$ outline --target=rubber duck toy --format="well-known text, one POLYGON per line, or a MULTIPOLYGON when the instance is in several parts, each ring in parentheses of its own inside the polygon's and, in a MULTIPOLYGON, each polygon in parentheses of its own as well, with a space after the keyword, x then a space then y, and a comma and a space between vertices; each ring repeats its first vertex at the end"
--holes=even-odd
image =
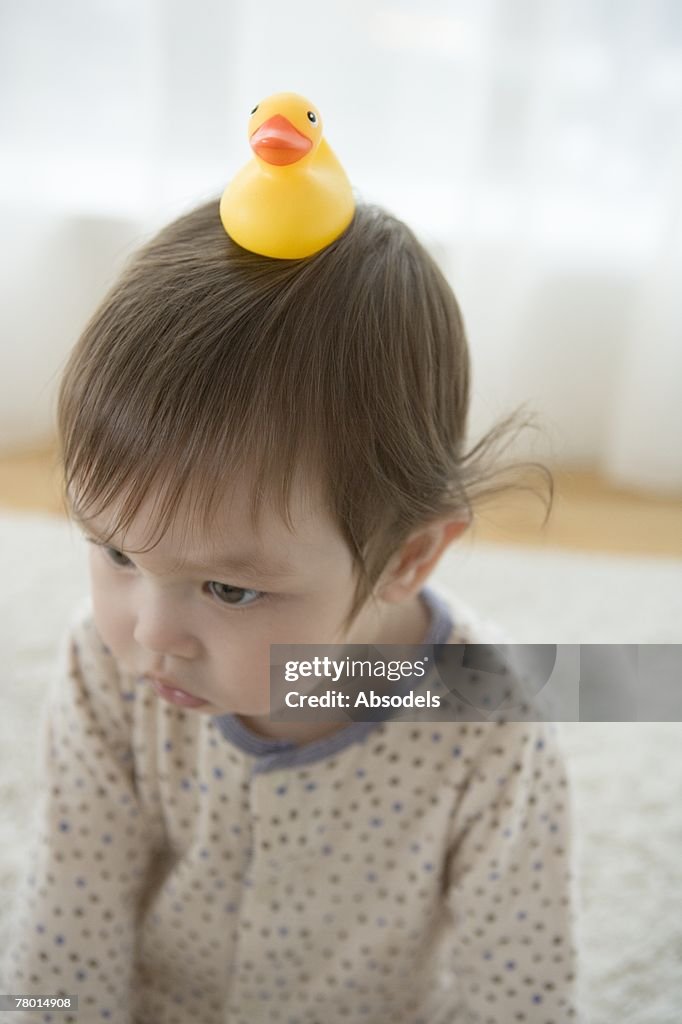
POLYGON ((273 95, 257 104, 251 112, 248 127, 248 138, 254 156, 227 185, 220 202, 220 216, 225 231, 239 246, 259 254, 280 259, 295 259, 307 257, 326 247, 344 231, 353 218, 355 204, 350 183, 343 169, 322 134, 322 120, 318 109, 306 98, 295 93, 286 92, 273 95))

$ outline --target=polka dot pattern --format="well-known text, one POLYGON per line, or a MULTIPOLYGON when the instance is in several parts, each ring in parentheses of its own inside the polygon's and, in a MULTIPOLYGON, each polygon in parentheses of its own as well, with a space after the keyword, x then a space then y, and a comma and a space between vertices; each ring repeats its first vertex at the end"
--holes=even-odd
MULTIPOLYGON (((286 753, 262 755, 228 740, 215 720, 163 704, 145 685, 120 673, 88 616, 75 623, 69 640, 67 671, 56 681, 45 722, 45 781, 36 842, 17 904, 15 940, 4 961, 3 992, 79 994, 80 1011, 57 1017, 64 1024, 188 1024, 258 1024, 347 1024, 353 1022, 412 1024, 525 1022, 559 1024, 576 1019, 573 875, 571 869, 570 792, 555 726, 544 723, 380 723, 351 742, 305 763, 286 762, 286 753)), ((13 1013, 12 1024, 48 1022, 49 1013, 13 1013)))

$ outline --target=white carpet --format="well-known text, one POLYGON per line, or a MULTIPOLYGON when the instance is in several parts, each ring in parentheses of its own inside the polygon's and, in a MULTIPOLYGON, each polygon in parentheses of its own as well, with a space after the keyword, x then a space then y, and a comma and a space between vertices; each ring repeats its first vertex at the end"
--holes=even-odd
MULTIPOLYGON (((682 723, 574 723, 561 726, 573 781, 578 835, 578 874, 582 908, 582 967, 589 1024, 680 1024, 682 1012, 682 723)), ((657 559, 631 559, 463 544, 447 555, 436 578, 519 642, 572 643, 677 643, 682 641, 682 562, 657 559)), ((7 936, 10 903, 28 836, 37 779, 36 719, 49 677, 54 672, 56 649, 75 605, 87 592, 86 553, 77 531, 56 519, 0 513, 0 574, 6 585, 0 596, 0 642, 5 666, 0 703, 0 949, 7 936)))

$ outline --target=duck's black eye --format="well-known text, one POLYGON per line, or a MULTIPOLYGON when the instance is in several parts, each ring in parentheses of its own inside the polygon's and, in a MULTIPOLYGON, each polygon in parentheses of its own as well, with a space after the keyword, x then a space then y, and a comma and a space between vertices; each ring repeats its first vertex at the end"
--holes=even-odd
POLYGON ((307 116, 309 120, 313 125, 318 123, 317 122, 317 118, 316 114, 312 111, 307 111, 307 116))
POLYGON ((258 110, 258 106, 260 105, 256 105, 250 112, 250 116, 251 116, 258 110))

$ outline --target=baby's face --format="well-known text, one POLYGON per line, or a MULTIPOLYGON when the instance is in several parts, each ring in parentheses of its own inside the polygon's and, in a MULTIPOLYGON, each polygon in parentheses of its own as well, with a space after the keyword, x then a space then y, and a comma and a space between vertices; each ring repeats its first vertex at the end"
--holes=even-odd
MULTIPOLYGON (((92 543, 89 558, 94 614, 98 631, 124 670, 136 677, 154 674, 166 679, 171 687, 206 702, 192 709, 197 712, 257 716, 269 713, 269 645, 273 643, 319 643, 374 642, 376 625, 375 611, 363 610, 346 635, 341 630, 355 588, 351 555, 340 533, 321 506, 304 501, 299 488, 292 503, 293 534, 273 509, 265 508, 259 533, 254 532, 248 513, 248 491, 236 491, 223 500, 211 537, 195 537, 182 511, 156 546, 144 555, 132 552, 149 545, 152 498, 145 503, 124 537, 116 535, 107 547, 92 543)), ((88 520, 82 528, 86 537, 97 540, 107 532, 111 519, 104 514, 88 520)), ((148 680, 159 696, 173 701, 174 695, 148 680)))

